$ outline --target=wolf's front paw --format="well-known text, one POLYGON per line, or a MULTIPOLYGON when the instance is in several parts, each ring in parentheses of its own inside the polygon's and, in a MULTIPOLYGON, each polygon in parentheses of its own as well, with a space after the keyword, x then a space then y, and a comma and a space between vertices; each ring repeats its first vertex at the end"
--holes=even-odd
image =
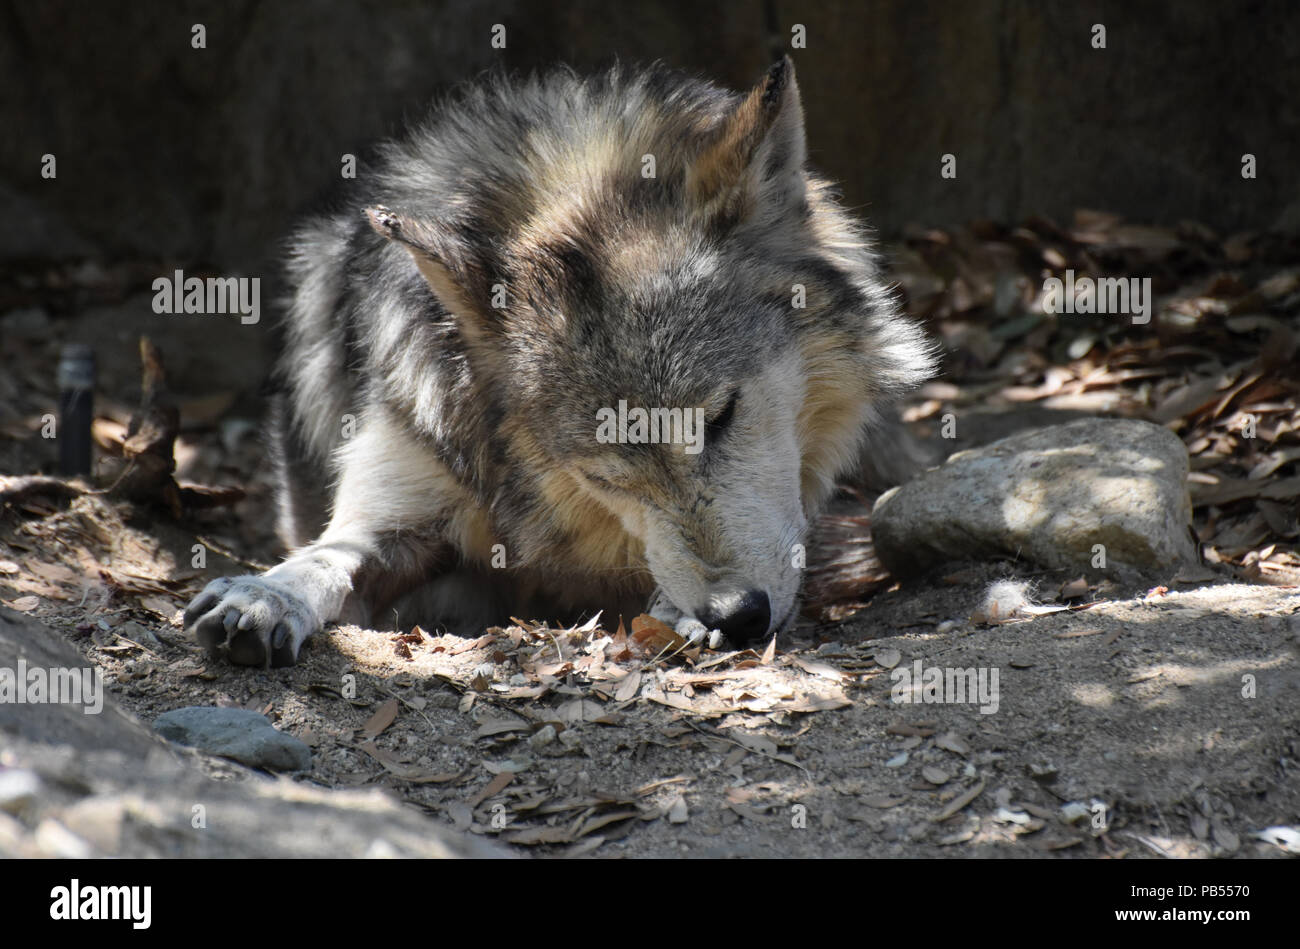
POLYGON ((301 644, 322 625, 314 610, 304 599, 283 585, 263 577, 225 577, 212 581, 193 601, 184 613, 185 626, 214 659, 224 654, 234 664, 258 666, 290 666, 295 664, 301 644))

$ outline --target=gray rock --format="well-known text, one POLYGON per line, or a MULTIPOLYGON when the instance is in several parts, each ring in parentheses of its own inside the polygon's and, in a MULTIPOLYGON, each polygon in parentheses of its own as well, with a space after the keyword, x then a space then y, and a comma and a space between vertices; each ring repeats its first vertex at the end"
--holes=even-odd
POLYGON ((186 707, 164 713, 155 720, 154 727, 162 736, 174 742, 194 747, 212 754, 234 759, 250 766, 279 771, 307 770, 311 765, 311 750, 305 743, 277 729, 262 715, 243 709, 211 707, 186 707))
POLYGON ((128 621, 116 629, 117 635, 151 649, 163 649, 163 644, 155 633, 147 627, 135 621, 128 621))
POLYGON ((528 740, 530 746, 536 750, 539 750, 554 742, 557 736, 556 728, 549 724, 531 735, 528 740))
POLYGON ((1188 463, 1185 447, 1176 435, 1161 426, 1135 420, 1085 419, 1071 423, 1018 433, 983 447, 954 454, 944 464, 881 496, 873 511, 872 526, 877 556, 897 576, 920 573, 946 561, 1007 556, 1049 568, 1098 569, 1110 575, 1143 574, 1170 569, 1196 560, 1189 528, 1191 509, 1186 483, 1188 463), (1094 566, 1094 544, 1105 547, 1105 563, 1094 566))
POLYGON ((36 798, 41 790, 40 777, 30 770, 19 768, 2 768, 0 772, 0 810, 14 815, 27 808, 36 798))

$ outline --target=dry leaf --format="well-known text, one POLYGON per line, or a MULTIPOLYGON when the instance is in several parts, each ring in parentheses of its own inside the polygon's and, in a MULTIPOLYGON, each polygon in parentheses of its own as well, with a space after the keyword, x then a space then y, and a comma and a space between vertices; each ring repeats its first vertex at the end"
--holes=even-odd
POLYGON ((488 718, 480 721, 479 727, 475 734, 475 739, 489 737, 501 734, 529 730, 530 724, 521 719, 513 718, 488 718))
POLYGON ((901 654, 898 650, 890 648, 882 649, 876 651, 873 658, 877 664, 886 669, 893 669, 901 660, 901 654))
POLYGON ((679 650, 687 646, 687 641, 672 628, 665 623, 647 614, 642 614, 632 620, 632 629, 631 640, 650 653, 654 654, 679 650))
POLYGON ((621 680, 614 695, 614 699, 619 702, 626 702, 631 700, 638 694, 643 674, 638 670, 634 670, 621 680))
POLYGON ((982 778, 977 784, 964 793, 955 798, 931 819, 936 823, 950 818, 975 800, 984 790, 986 782, 982 778))
POLYGON ((180 618, 182 611, 174 602, 160 597, 139 597, 138 601, 141 607, 175 624, 180 618))
POLYGON ((58 583, 72 583, 79 579, 79 575, 66 567, 58 564, 51 564, 38 561, 28 561, 28 569, 33 573, 48 581, 58 583))
POLYGON ((807 660, 795 655, 792 660, 798 667, 811 674, 839 682, 847 677, 847 673, 827 663, 807 660))
POLYGON ((381 704, 369 720, 362 726, 361 735, 369 739, 373 739, 383 732, 395 719, 401 706, 396 698, 390 698, 381 704))
POLYGON ((668 822, 672 824, 678 824, 685 823, 688 819, 688 809, 687 804, 683 796, 677 795, 667 809, 666 814, 668 822))
POLYGON ((1104 630, 1100 628, 1087 628, 1054 634, 1053 638, 1060 639, 1070 639, 1090 636, 1102 633, 1104 630))
POLYGON ((957 754, 965 756, 970 754, 971 749, 968 743, 955 733, 950 731, 943 734, 935 738, 935 745, 940 748, 957 754))
POLYGON ((1063 585, 1060 590, 1059 599, 1066 600, 1077 599, 1086 596, 1089 590, 1089 585, 1086 578, 1081 577, 1063 585))
POLYGON ((903 723, 898 723, 887 726, 885 731, 888 734, 906 737, 926 738, 934 734, 934 729, 930 727, 903 723))
POLYGON ((899 805, 903 803, 908 799, 908 795, 904 794, 896 794, 882 793, 863 798, 861 802, 870 807, 880 809, 888 809, 899 805))
POLYGON ((501 792, 514 778, 514 772, 502 771, 494 776, 488 784, 465 802, 471 810, 484 801, 501 792))
POLYGON ((375 745, 373 741, 365 741, 354 746, 380 763, 384 768, 398 779, 412 783, 444 783, 460 777, 462 773, 448 774, 436 774, 410 767, 398 761, 388 752, 375 745))

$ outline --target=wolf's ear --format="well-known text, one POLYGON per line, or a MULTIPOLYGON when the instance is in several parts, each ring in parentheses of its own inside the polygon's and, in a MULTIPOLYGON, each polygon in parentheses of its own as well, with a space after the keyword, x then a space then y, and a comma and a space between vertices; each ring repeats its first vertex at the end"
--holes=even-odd
POLYGON ((422 223, 394 212, 383 206, 365 208, 364 213, 372 228, 383 237, 402 246, 409 252, 421 274, 437 299, 456 321, 459 328, 469 339, 480 340, 486 336, 493 322, 481 307, 476 306, 463 287, 469 275, 455 273, 450 264, 453 256, 443 248, 436 232, 422 223))
POLYGON ((742 212, 778 215, 802 202, 804 194, 803 168, 806 158, 804 118, 792 60, 786 55, 769 69, 765 77, 720 124, 688 170, 687 189, 696 204, 710 210, 720 210, 738 198, 742 203, 742 212))

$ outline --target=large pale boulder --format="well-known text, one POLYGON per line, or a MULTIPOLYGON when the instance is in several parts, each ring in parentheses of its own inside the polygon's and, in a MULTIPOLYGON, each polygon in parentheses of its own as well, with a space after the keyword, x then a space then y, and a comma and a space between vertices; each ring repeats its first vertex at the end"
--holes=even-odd
POLYGON ((1009 557, 1044 567, 1099 570, 1110 575, 1159 573, 1196 560, 1190 529, 1191 508, 1186 483, 1189 459, 1180 438, 1166 428, 1142 421, 1097 418, 1018 433, 983 447, 955 454, 942 465, 881 496, 873 510, 872 527, 878 559, 897 576, 920 573, 946 561, 1009 557))

